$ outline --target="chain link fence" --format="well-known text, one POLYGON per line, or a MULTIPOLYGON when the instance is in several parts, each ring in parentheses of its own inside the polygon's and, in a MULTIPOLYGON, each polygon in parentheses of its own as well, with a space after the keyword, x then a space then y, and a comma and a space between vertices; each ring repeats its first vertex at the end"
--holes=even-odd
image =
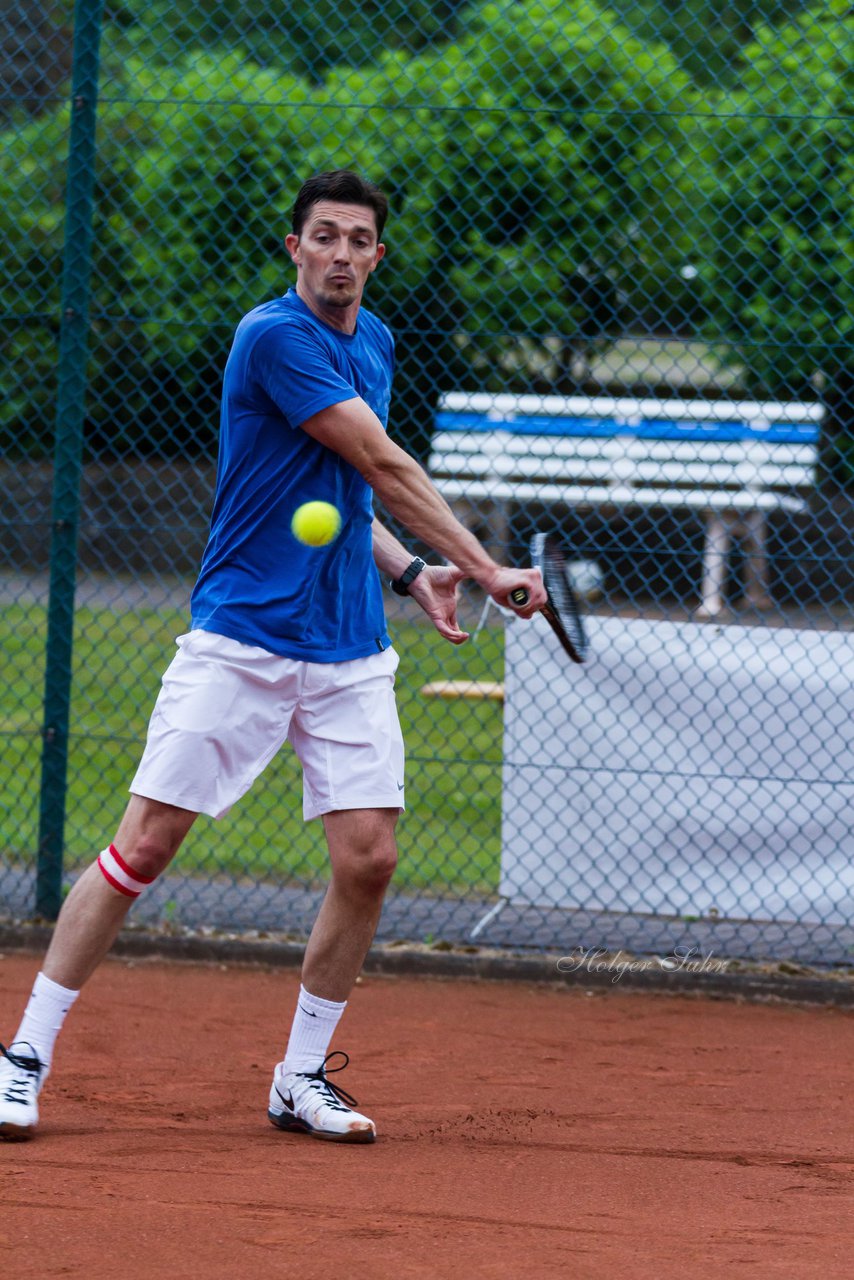
MULTIPOLYGON (((854 24, 848 3, 636 0, 617 13, 593 3, 306 2, 162 0, 13 0, 0 15, 0 214, 5 267, 0 284, 1 666, 0 912, 7 917, 54 916, 66 887, 114 833, 162 672, 183 629, 213 493, 220 379, 237 319, 292 281, 283 240, 295 191, 312 172, 351 166, 382 185, 391 199, 387 255, 365 299, 396 333, 398 374, 389 430, 425 464, 464 520, 510 563, 524 563, 534 529, 558 535, 587 597, 593 656, 583 671, 558 661, 545 630, 507 622, 470 590, 462 607, 475 638, 459 652, 440 642, 412 606, 389 600, 408 762, 409 809, 400 827, 401 865, 382 920, 380 937, 532 947, 688 950, 846 964, 854 955, 851 645, 854 490, 852 59, 854 24)), ((299 768, 284 753, 225 823, 202 819, 135 918, 165 925, 306 934, 323 891, 327 866, 319 823, 301 824, 299 768)))

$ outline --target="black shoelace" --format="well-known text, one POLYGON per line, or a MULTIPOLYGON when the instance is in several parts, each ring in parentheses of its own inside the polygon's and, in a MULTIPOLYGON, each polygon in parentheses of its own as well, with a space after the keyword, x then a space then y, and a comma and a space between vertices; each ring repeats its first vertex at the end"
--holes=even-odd
POLYGON ((340 1086, 326 1078, 328 1073, 335 1073, 343 1070, 349 1065, 349 1056, 343 1051, 333 1051, 327 1055, 319 1069, 314 1072, 301 1072, 297 1073, 304 1078, 318 1083, 331 1093, 332 1097, 328 1104, 335 1109, 342 1110, 355 1109, 357 1105, 356 1099, 340 1086), (340 1066, 333 1068, 328 1066, 331 1060, 339 1056, 345 1059, 340 1066))
MULTIPOLYGON (((4 1057, 14 1066, 28 1075, 35 1075, 37 1082, 42 1070, 42 1064, 37 1055, 31 1050, 31 1055, 16 1053, 0 1044, 0 1056, 4 1057)), ((3 1097, 5 1101, 24 1104, 27 1100, 26 1093, 30 1081, 19 1077, 11 1081, 7 1087, 3 1097)))

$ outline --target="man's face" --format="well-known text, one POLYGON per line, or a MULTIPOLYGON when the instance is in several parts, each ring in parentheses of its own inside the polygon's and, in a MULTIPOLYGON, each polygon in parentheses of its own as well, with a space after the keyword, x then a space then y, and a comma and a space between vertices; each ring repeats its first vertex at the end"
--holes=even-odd
POLYGON ((359 304, 366 281, 384 255, 385 246, 378 242, 374 212, 369 206, 345 204, 334 201, 318 201, 310 208, 300 235, 288 234, 285 243, 298 270, 300 292, 321 309, 345 309, 359 304))

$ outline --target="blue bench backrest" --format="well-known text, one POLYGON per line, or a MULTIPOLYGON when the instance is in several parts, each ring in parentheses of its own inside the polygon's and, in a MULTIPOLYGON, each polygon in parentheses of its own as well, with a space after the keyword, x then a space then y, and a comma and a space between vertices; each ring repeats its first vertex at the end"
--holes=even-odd
POLYGON ((485 432, 501 430, 515 434, 598 437, 625 436, 665 440, 722 441, 761 440, 774 443, 815 444, 818 438, 818 427, 815 421, 781 421, 769 422, 670 420, 646 418, 631 422, 611 417, 559 417, 551 415, 534 416, 524 415, 497 420, 481 413, 440 410, 436 416, 436 430, 455 432, 485 432))

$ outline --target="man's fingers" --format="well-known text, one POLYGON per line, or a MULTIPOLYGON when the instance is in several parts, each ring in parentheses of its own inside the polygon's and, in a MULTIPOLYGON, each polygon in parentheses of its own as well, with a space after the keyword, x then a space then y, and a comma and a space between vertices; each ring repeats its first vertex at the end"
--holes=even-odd
POLYGON ((470 633, 463 631, 458 627, 438 620, 435 624, 440 634, 454 644, 461 644, 469 639, 470 633))

